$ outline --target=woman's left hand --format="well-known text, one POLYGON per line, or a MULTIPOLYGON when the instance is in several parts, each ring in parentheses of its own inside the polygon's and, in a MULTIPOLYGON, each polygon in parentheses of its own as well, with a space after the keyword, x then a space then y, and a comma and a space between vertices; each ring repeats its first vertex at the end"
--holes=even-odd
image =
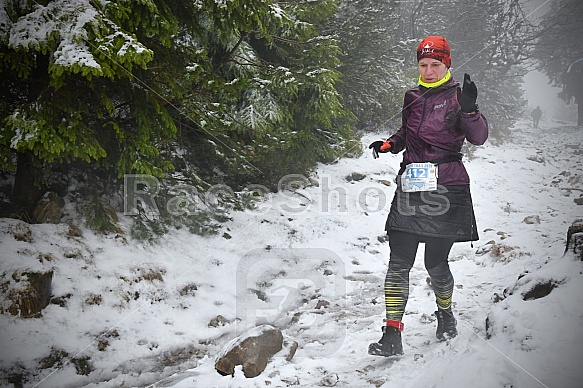
POLYGON ((466 113, 470 113, 474 112, 478 109, 476 103, 478 93, 477 88, 474 82, 470 78, 470 74, 464 73, 463 91, 459 86, 457 89, 457 95, 458 103, 460 104, 462 112, 466 113))

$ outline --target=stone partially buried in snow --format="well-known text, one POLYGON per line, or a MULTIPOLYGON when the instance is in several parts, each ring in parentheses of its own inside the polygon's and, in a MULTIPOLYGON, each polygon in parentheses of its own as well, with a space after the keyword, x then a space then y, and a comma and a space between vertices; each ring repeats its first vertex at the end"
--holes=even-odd
POLYGON ((540 217, 537 215, 532 215, 524 218, 523 223, 528 224, 540 224, 540 217))
POLYGON ((281 331, 274 327, 267 325, 263 325, 254 328, 234 339, 220 352, 216 359, 215 368, 220 375, 234 375, 235 371, 235 366, 242 365, 242 369, 245 377, 250 378, 256 377, 264 371, 270 358, 281 350, 283 346, 283 336, 281 331))
MULTIPOLYGON (((52 292, 52 288, 53 270, 43 272, 27 271, 19 271, 12 274, 11 278, 16 281, 17 286, 7 292, 7 298, 13 303, 7 310, 10 314, 24 318, 38 318, 42 317, 41 311, 49 304, 52 292)), ((0 306, 0 314, 4 311, 0 306)), ((10 284, 10 280, 9 282, 4 285, 10 284)))
POLYGON ((61 221, 61 210, 65 203, 63 199, 53 192, 47 192, 41 200, 40 199, 33 211, 32 218, 34 223, 46 223, 59 224, 61 221))
POLYGON ((360 181, 366 178, 366 175, 360 173, 354 172, 349 175, 345 177, 345 178, 347 182, 360 181))
POLYGON ((576 219, 568 229, 567 232, 565 251, 565 254, 569 249, 569 247, 572 247, 572 251, 583 261, 583 219, 576 219))

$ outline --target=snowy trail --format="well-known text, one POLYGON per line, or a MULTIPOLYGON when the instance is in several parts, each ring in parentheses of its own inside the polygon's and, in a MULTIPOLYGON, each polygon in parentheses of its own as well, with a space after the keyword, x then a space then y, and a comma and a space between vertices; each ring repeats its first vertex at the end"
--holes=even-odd
MULTIPOLYGON (((327 355, 324 344, 323 357, 297 355, 291 364, 274 361, 264 373, 267 377, 248 381, 240 374, 231 379, 206 378, 212 371, 207 362, 196 377, 175 386, 252 387, 274 386, 419 387, 573 387, 580 386, 583 376, 576 364, 583 354, 581 342, 583 332, 581 316, 581 265, 570 258, 561 258, 566 230, 575 216, 583 213, 572 201, 578 191, 564 188, 581 188, 581 181, 574 177, 583 175, 580 153, 583 148, 583 131, 573 127, 542 126, 537 131, 522 125, 513 131, 514 142, 498 147, 486 146, 476 151, 474 159, 468 163, 481 238, 473 248, 469 243, 455 244, 450 260, 456 283, 454 302, 461 335, 445 344, 437 343, 435 338, 434 297, 426 281, 427 276, 419 256, 411 273, 411 291, 405 319, 406 329, 403 334, 405 356, 386 359, 366 355, 367 344, 379 339, 383 312, 382 284, 388 247, 376 241, 373 235, 363 236, 357 222, 348 227, 352 240, 367 241, 362 251, 345 250, 367 269, 348 268, 347 295, 332 301, 320 323, 297 330, 287 328, 295 338, 302 338, 304 344, 322 342, 321 329, 328 322, 337 322, 345 327, 340 348, 327 355), (497 310, 494 294, 503 295, 505 288, 512 288, 520 275, 529 272, 561 277, 566 268, 580 270, 565 289, 562 316, 554 316, 542 300, 534 310, 520 306, 524 301, 507 299, 508 306, 497 310), (505 333, 494 333, 493 339, 487 339, 486 318, 493 309, 506 321, 514 319, 527 324, 509 324, 503 328, 513 327, 505 333), (563 260, 562 268, 547 270, 544 263, 563 260), (563 325, 545 322, 545 313, 550 313, 552 319, 571 322, 563 325), (553 347, 552 342, 563 341, 573 338, 575 344, 553 347), (541 223, 528 224, 522 221, 529 216, 538 217, 541 223), (499 249, 498 253, 482 253, 495 244, 499 249), (558 325, 569 329, 562 334, 555 331, 558 325), (574 148, 565 147, 566 140, 574 148)), ((379 164, 364 156, 357 161, 344 161, 342 166, 324 168, 361 172, 371 177, 381 176, 396 169, 399 157, 388 161, 390 169, 381 170, 386 158, 379 164)), ((386 212, 374 217, 380 234, 386 212)))
MULTIPOLYGON (((29 377, 25 387, 288 387, 515 387, 581 387, 583 372, 578 364, 583 357, 583 264, 570 252, 563 256, 566 229, 577 218, 583 218, 583 207, 573 201, 583 194, 583 130, 563 124, 543 121, 536 131, 523 121, 512 130, 513 140, 498 147, 487 142, 464 161, 470 174, 480 241, 455 244, 449 259, 456 284, 453 300, 460 335, 445 344, 435 340, 434 296, 426 281, 421 245, 410 278, 410 296, 404 321, 404 356, 383 359, 366 354, 369 343, 379 340, 384 309, 383 282, 389 258, 383 227, 395 187, 393 181, 401 156, 385 155, 375 161, 367 151, 358 159, 342 159, 335 164, 319 166, 311 180, 317 182, 296 191, 271 195, 258 211, 235 212, 221 236, 200 237, 181 230, 164 237, 158 245, 150 247, 108 236, 96 236, 85 230, 83 238, 67 238, 65 225, 30 225, 32 242, 14 241, 11 234, 19 225, 13 220, 0 220, 3 250, 0 273, 9 274, 27 261, 32 269, 55 268, 53 296, 69 295, 65 307, 51 304, 43 312, 43 318, 22 320, 0 313, 2 327, 0 369, 19 364, 32 370, 53 348, 89 358, 95 370, 87 376, 79 375, 70 362, 29 377), (281 328, 287 341, 298 341, 298 350, 290 363, 277 354, 258 378, 246 379, 239 368, 233 377, 219 375, 214 369, 214 358, 229 341, 261 321, 281 328), (539 284, 548 284, 551 293, 536 299, 525 298, 539 284), (161 278, 143 282, 144 273, 159 274, 161 278), (38 254, 51 255, 52 261, 39 263, 38 254), (99 350, 96 338, 106 339, 107 347, 99 350), (224 323, 209 325, 220 316, 224 323), (100 296, 101 303, 88 303, 100 296)), ((363 146, 388 134, 365 136, 363 146)))

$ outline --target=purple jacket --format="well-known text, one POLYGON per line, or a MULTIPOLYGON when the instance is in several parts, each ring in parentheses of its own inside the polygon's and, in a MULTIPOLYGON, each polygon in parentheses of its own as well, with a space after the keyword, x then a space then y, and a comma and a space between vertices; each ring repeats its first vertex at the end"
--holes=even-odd
POLYGON ((393 145, 390 151, 395 154, 405 150, 403 154, 403 166, 413 162, 437 162, 447 157, 455 159, 455 155, 460 155, 460 160, 440 164, 438 170, 438 185, 466 185, 470 183, 468 174, 461 160, 461 150, 465 139, 476 146, 484 144, 488 136, 488 124, 486 119, 479 111, 474 115, 463 113, 457 101, 457 88, 460 84, 452 78, 439 87, 430 89, 420 86, 408 90, 405 95, 402 113, 402 126, 394 135, 389 138, 393 145))

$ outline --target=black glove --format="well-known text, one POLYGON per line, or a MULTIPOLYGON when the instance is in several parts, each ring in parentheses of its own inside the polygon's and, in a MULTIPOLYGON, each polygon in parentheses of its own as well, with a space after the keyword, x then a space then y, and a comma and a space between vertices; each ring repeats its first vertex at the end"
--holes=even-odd
POLYGON ((466 73, 464 74, 463 91, 459 86, 457 89, 457 95, 458 103, 460 104, 462 112, 469 113, 476 111, 478 108, 476 103, 477 95, 478 95, 477 88, 474 82, 470 80, 470 75, 466 73))
POLYGON ((374 142, 370 144, 368 148, 373 150, 372 151, 373 157, 375 159, 379 157, 378 153, 385 153, 389 152, 391 147, 392 147, 392 143, 388 140, 387 141, 383 141, 379 140, 374 142))

